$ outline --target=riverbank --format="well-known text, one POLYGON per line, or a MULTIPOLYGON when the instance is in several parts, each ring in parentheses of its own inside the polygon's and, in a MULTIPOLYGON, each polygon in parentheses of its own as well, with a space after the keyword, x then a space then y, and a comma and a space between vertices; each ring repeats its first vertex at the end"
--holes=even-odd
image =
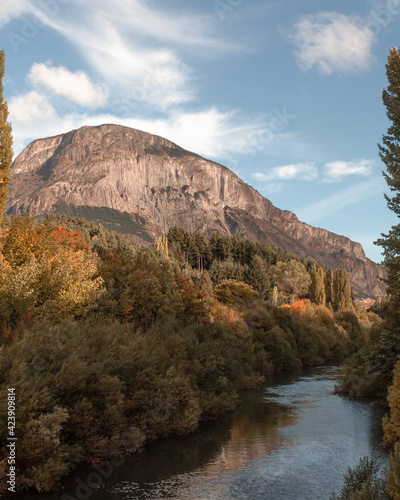
MULTIPOLYGON (((0 351, 0 374, 3 391, 14 386, 16 395, 18 453, 17 483, 20 488, 33 488, 42 492, 56 488, 59 480, 80 462, 98 463, 113 454, 127 456, 139 449, 147 442, 172 435, 182 435, 194 431, 201 421, 216 418, 235 407, 240 390, 259 386, 265 374, 324 362, 346 351, 348 343, 345 331, 337 327, 331 315, 317 312, 312 317, 293 314, 289 311, 253 301, 252 306, 234 322, 190 323, 174 320, 155 325, 144 332, 129 324, 122 324, 108 318, 95 316, 79 320, 67 318, 56 323, 52 320, 37 319, 16 331, 12 342, 0 351)), ((5 456, 1 464, 4 487, 8 467, 5 456)), ((3 413, 0 421, 7 421, 3 413)))
MULTIPOLYGON (((40 495, 41 500, 60 500, 64 494, 76 499, 78 484, 92 484, 92 498, 99 500, 163 500, 170 497, 179 500, 243 500, 263 500, 270 497, 279 500, 308 500, 312 498, 327 500, 333 491, 340 490, 347 467, 356 465, 359 458, 365 455, 373 456, 384 464, 387 457, 379 445, 381 438, 380 422, 383 411, 379 404, 373 401, 359 401, 333 394, 333 388, 340 378, 340 367, 322 367, 289 374, 271 376, 263 389, 251 390, 241 393, 237 408, 214 421, 202 423, 198 429, 189 435, 164 439, 149 444, 142 452, 127 458, 113 469, 108 477, 102 477, 101 487, 95 487, 96 475, 101 473, 94 467, 81 467, 72 472, 69 479, 63 482, 64 490, 40 495)), ((15 500, 36 500, 36 494, 21 493, 11 496, 15 500)))

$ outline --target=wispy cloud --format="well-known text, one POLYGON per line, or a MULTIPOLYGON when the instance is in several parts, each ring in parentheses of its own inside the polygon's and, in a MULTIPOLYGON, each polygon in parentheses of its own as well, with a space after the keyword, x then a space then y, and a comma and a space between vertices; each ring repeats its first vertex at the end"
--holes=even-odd
POLYGON ((294 210, 299 219, 308 223, 314 224, 322 221, 326 221, 327 218, 335 213, 345 209, 362 201, 376 194, 378 186, 382 185, 382 191, 384 182, 381 177, 374 177, 360 183, 354 184, 341 190, 333 195, 311 204, 300 207, 294 210))
POLYGON ((264 171, 251 174, 254 179, 261 182, 268 182, 277 181, 282 182, 295 180, 329 182, 340 182, 351 175, 371 176, 375 160, 360 159, 349 161, 337 161, 329 162, 318 169, 316 162, 304 162, 274 167, 264 171))
POLYGON ((74 8, 78 7, 85 9, 87 13, 91 15, 95 12, 101 12, 101 16, 111 19, 113 24, 125 27, 129 27, 129 31, 141 36, 145 36, 165 42, 186 46, 201 46, 205 48, 216 48, 220 51, 222 49, 237 47, 237 43, 228 42, 215 36, 213 26, 213 17, 199 12, 197 14, 192 7, 188 12, 180 10, 163 9, 161 1, 158 8, 151 7, 142 0, 115 0, 111 3, 107 0, 87 0, 84 4, 77 0, 70 0, 75 4, 74 8))
POLYGON ((6 25, 11 19, 16 18, 26 13, 31 12, 31 5, 29 0, 0 0, 0 27, 6 25))
POLYGON ((247 143, 259 125, 257 120, 238 126, 234 112, 220 112, 216 107, 196 112, 176 111, 165 117, 153 119, 145 118, 122 118, 112 114, 69 113, 60 117, 48 97, 35 91, 12 98, 9 102, 10 119, 12 123, 14 137, 16 138, 15 149, 16 155, 30 142, 37 138, 62 133, 86 125, 99 125, 105 123, 119 124, 162 136, 189 150, 210 158, 221 158, 233 155, 246 153, 247 143))
POLYGON ((275 167, 265 172, 257 172, 252 174, 252 177, 259 181, 265 182, 276 181, 276 180, 283 181, 298 179, 297 180, 313 181, 317 179, 318 175, 318 170, 314 162, 307 162, 305 163, 292 164, 275 167))
MULTIPOLYGON (((229 42, 218 36, 211 17, 203 14, 165 11, 159 8, 150 7, 140 0, 117 0, 111 3, 107 0, 89 0, 85 2, 69 0, 69 9, 63 11, 63 16, 44 17, 42 21, 55 30, 71 42, 97 73, 118 87, 120 93, 129 90, 130 96, 140 102, 162 110, 191 101, 197 92, 192 69, 184 62, 184 54, 190 51, 192 55, 222 53, 227 50, 238 49, 238 44, 229 42)), ((40 18, 43 14, 39 4, 36 8, 36 15, 40 18)))
POLYGON ((50 63, 43 64, 35 63, 32 67, 28 76, 29 81, 36 87, 44 87, 53 93, 64 97, 71 101, 84 106, 92 108, 101 107, 106 103, 108 92, 104 85, 93 84, 90 80, 87 74, 82 71, 72 72, 62 66, 56 67, 52 67, 50 63))
POLYGON ((166 48, 140 48, 122 35, 118 26, 112 23, 107 19, 99 18, 94 26, 75 26, 64 23, 59 26, 59 31, 76 44, 93 69, 103 77, 124 91, 128 90, 136 92, 129 95, 136 95, 136 100, 160 109, 166 109, 171 106, 181 104, 192 100, 194 92, 190 82, 190 70, 173 51, 166 48))
POLYGON ((250 139, 262 125, 257 119, 242 122, 235 111, 223 112, 214 107, 196 112, 178 111, 172 113, 169 117, 157 120, 139 119, 129 119, 125 121, 131 126, 163 136, 177 143, 185 148, 210 158, 227 158, 233 155, 247 153, 248 143, 250 139))
POLYGON ((47 123, 52 123, 58 119, 57 112, 47 98, 47 97, 35 91, 30 91, 30 92, 11 98, 8 104, 10 117, 13 124, 21 124, 25 127, 32 128, 32 125, 35 125, 35 132, 37 131, 36 124, 44 122, 47 123))
POLYGON ((18 155, 25 146, 33 140, 38 138, 56 134, 57 132, 53 129, 60 126, 60 118, 53 106, 46 96, 36 91, 31 91, 11 98, 8 103, 9 111, 9 117, 13 128, 14 148, 15 155, 18 155))
POLYGON ((306 71, 316 66, 322 73, 329 74, 334 72, 351 73, 368 68, 371 60, 371 49, 377 38, 365 19, 355 16, 349 16, 336 12, 322 12, 315 15, 307 15, 301 18, 294 26, 294 33, 291 37, 296 46, 295 55, 298 65, 306 71))
POLYGON ((358 175, 367 176, 371 175, 373 166, 376 163, 375 160, 359 159, 361 160, 349 161, 336 161, 327 163, 325 167, 325 176, 324 180, 328 182, 337 182, 342 180, 350 175, 358 175))

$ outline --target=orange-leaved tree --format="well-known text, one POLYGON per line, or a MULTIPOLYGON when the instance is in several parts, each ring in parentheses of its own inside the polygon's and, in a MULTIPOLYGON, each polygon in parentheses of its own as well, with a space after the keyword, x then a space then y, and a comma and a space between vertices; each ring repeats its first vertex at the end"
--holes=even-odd
POLYGON ((92 306, 102 292, 103 279, 96 276, 98 265, 98 257, 85 242, 80 234, 69 231, 62 227, 53 228, 42 222, 36 222, 27 214, 13 218, 12 227, 2 234, 2 249, 0 257, 0 319, 3 323, 14 323, 25 310, 32 308, 38 314, 49 314, 56 317, 81 314, 92 306))

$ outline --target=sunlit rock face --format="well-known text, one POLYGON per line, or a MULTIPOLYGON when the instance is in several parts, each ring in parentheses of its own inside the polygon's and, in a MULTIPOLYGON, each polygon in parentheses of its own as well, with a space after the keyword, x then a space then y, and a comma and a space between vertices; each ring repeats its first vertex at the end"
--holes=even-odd
POLYGON ((164 138, 118 125, 102 125, 95 127, 83 127, 65 134, 34 141, 16 158, 12 170, 12 181, 7 208, 9 213, 29 212, 36 215, 53 211, 56 204, 60 202, 69 206, 106 207, 140 217, 148 234, 154 236, 167 232, 170 227, 176 225, 188 230, 209 233, 216 231, 226 234, 239 234, 247 238, 263 240, 300 256, 312 258, 324 262, 334 269, 342 263, 349 272, 354 287, 371 295, 382 296, 385 292, 385 285, 377 278, 384 276, 384 271, 365 256, 361 245, 345 237, 300 222, 294 214, 276 207, 227 168, 183 149, 164 138))

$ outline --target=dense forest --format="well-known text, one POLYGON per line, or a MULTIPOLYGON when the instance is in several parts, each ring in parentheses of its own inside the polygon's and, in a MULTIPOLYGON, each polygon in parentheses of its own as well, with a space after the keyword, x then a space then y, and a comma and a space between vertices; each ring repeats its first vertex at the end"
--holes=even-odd
MULTIPOLYGON (((151 439, 191 432, 203 420, 213 418, 234 407, 240 390, 259 386, 266 374, 303 366, 315 365, 342 359, 367 344, 382 320, 376 313, 355 310, 351 297, 348 275, 341 267, 335 273, 310 261, 304 261, 263 243, 214 234, 209 237, 173 228, 166 237, 156 239, 153 247, 143 247, 124 237, 85 220, 52 214, 36 221, 26 214, 2 220, 0 262, 0 384, 3 391, 13 386, 18 397, 18 486, 42 491, 51 490, 77 463, 101 461, 112 454, 133 453, 151 439)), ((3 402, 0 411, 2 450, 5 446, 6 407, 3 402)), ((7 466, 5 453, 0 461, 0 478, 5 487, 7 466)))

